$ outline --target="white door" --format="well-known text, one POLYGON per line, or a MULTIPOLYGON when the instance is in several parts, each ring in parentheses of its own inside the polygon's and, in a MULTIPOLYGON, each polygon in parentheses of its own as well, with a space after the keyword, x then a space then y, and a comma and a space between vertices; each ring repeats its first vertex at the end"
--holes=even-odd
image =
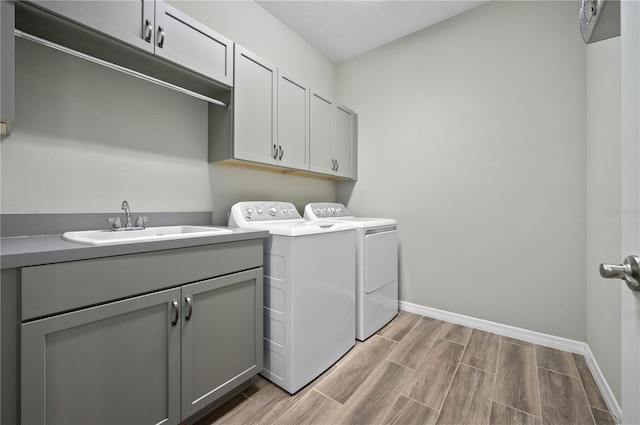
MULTIPOLYGON (((621 1, 621 17, 622 99, 622 210, 628 213, 622 215, 622 255, 640 255, 640 76, 640 1, 621 1)), ((640 292, 632 291, 625 287, 621 292, 622 324, 622 348, 622 411, 624 424, 640 424, 640 350, 640 292)))

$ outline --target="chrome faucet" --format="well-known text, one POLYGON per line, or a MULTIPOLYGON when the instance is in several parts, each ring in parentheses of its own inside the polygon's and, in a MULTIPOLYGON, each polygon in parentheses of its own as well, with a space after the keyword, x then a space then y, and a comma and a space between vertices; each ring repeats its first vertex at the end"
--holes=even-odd
POLYGON ((145 229, 147 217, 137 217, 134 225, 132 221, 129 205, 125 199, 122 204, 121 208, 125 213, 125 221, 123 226, 120 217, 109 218, 108 221, 111 225, 111 230, 115 231, 130 230, 141 230, 145 229))
POLYGON ((133 224, 131 220, 131 216, 128 202, 125 199, 122 204, 121 208, 125 211, 125 227, 133 227, 133 224))

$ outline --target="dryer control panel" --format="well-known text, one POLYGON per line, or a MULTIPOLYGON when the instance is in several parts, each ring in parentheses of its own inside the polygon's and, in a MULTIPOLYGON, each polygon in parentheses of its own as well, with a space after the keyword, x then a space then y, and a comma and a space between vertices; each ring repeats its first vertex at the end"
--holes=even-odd
POLYGON ((310 218, 317 219, 337 217, 351 217, 351 215, 343 204, 337 203, 310 203, 305 208, 305 216, 310 218))

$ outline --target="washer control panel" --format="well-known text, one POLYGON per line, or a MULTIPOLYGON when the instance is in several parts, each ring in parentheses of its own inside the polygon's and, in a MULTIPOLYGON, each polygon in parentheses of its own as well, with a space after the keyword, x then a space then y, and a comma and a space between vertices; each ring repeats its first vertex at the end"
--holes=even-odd
POLYGON ((310 209, 314 217, 320 219, 324 218, 341 217, 351 217, 351 215, 343 204, 337 203, 314 203, 307 205, 306 209, 310 209))
POLYGON ((262 201, 248 201, 235 204, 232 208, 231 214, 235 216, 236 220, 238 219, 237 213, 241 215, 242 220, 249 222, 266 221, 303 219, 292 203, 286 202, 262 201))

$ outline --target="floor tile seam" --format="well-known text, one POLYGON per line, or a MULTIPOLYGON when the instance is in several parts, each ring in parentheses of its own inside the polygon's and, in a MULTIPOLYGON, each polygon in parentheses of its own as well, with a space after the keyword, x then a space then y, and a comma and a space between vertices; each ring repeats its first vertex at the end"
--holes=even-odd
POLYGON ((389 358, 394 352, 400 348, 400 343, 398 342, 395 347, 392 348, 383 359, 383 360, 387 360, 392 361, 392 362, 406 367, 414 371, 416 371, 424 359, 433 346, 435 341, 438 338, 434 338, 430 343, 429 345, 424 351, 416 363, 416 367, 412 368, 406 365, 404 365, 400 363, 389 359, 389 358))
POLYGON ((448 339, 443 337, 438 334, 438 335, 436 338, 444 340, 448 342, 449 342, 464 346, 465 348, 468 346, 469 338, 467 338, 467 341, 463 344, 457 341, 451 340, 453 339, 448 339))
POLYGON ((475 369, 481 370, 487 373, 494 374, 492 375, 497 375, 497 366, 495 371, 492 371, 482 367, 473 365, 463 361, 462 362, 462 358, 459 363, 471 367, 475 369))
MULTIPOLYGON (((517 410, 522 411, 530 415, 535 416, 542 418, 542 405, 539 381, 537 374, 537 360, 535 350, 531 347, 524 346, 519 344, 513 343, 507 340, 501 340, 500 351, 498 356, 495 375, 497 380, 498 375, 502 376, 506 372, 499 370, 500 362, 500 356, 503 347, 503 343, 508 344, 515 347, 525 349, 533 349, 534 366, 534 377, 535 381, 534 386, 538 401, 537 408, 538 416, 534 413, 525 411, 514 406, 501 402, 500 403, 517 410)), ((497 402, 495 395, 496 384, 494 387, 494 392, 492 396, 492 400, 497 402)))
POLYGON ((571 358, 575 368, 578 375, 578 379, 580 387, 582 390, 583 395, 588 407, 589 407, 589 413, 592 419, 594 425, 598 423, 597 422, 593 410, 592 412, 593 405, 592 405, 586 390, 581 373, 576 364, 573 355, 570 355, 571 358))
MULTIPOLYGON (((579 368, 578 370, 577 365, 576 363, 576 367, 578 374, 578 380, 580 381, 581 387, 586 398, 587 402, 589 406, 597 409, 602 411, 606 411, 610 414, 608 406, 606 410, 592 404, 590 399, 583 379, 583 375, 581 374, 579 368)), ((603 403, 606 405, 606 401, 604 399, 600 390, 595 382, 595 380, 592 376, 592 379, 594 379, 594 384, 603 403)), ((594 419, 595 421, 595 416, 594 419)))
MULTIPOLYGON (((333 398, 320 390, 314 387, 315 388, 311 391, 315 391, 322 395, 339 404, 341 405, 339 406, 344 406, 345 404, 338 401, 333 398)), ((346 400, 348 401, 351 397, 351 396, 346 400)), ((346 401, 345 402, 346 404, 346 401)))
POLYGON ((478 367, 461 362, 458 363, 461 364, 476 370, 492 375, 494 378, 494 380, 497 375, 497 373, 494 373, 478 367))
MULTIPOLYGON (((612 417, 613 423, 616 423, 613 414, 607 409, 608 410, 604 410, 600 408, 593 406, 590 405, 591 409, 606 413, 612 417)), ((595 417, 594 418, 595 420, 595 417)))
POLYGON ((534 344, 525 342, 527 341, 518 340, 520 339, 504 336, 505 335, 495 334, 501 336, 501 340, 504 340, 505 342, 524 347, 529 348, 533 348, 534 344), (509 341, 508 337, 509 338, 511 339, 509 341), (519 341, 520 342, 515 342, 515 341, 519 341))
MULTIPOLYGON (((445 396, 442 400, 442 402, 439 409, 433 409, 438 412, 436 416, 435 421, 434 423, 437 424, 443 409, 444 404, 445 404, 448 397, 453 383, 456 377, 461 363, 458 361, 457 363, 451 379, 448 384, 447 389, 445 392, 445 396)), ((464 354, 464 349, 461 357, 461 359, 464 354)), ((465 345, 465 349, 466 351, 466 347, 465 345)))
POLYGON ((387 419, 392 412, 393 411, 393 407, 395 406, 399 399, 402 395, 401 391, 395 398, 393 402, 394 403, 390 403, 390 407, 383 417, 382 421, 379 423, 382 424, 388 423, 387 419))
POLYGON ((540 419, 542 422, 542 417, 541 415, 539 416, 529 412, 523 410, 513 406, 511 406, 503 402, 492 399, 491 401, 494 403, 499 404, 501 405, 525 414, 532 417, 540 419))
POLYGON ((541 385, 538 369, 539 368, 538 363, 538 357, 535 343, 532 348, 533 348, 534 364, 535 371, 534 376, 536 383, 535 387, 537 392, 538 400, 538 406, 540 417, 544 424, 543 411, 543 405, 541 385))
POLYGON ((495 400, 495 396, 498 373, 498 367, 500 364, 500 357, 502 350, 503 338, 500 338, 500 342, 498 348, 498 354, 496 360, 496 370, 494 376, 494 382, 492 391, 491 396, 491 400, 493 401, 495 400))
MULTIPOLYGON (((382 359, 381 363, 372 370, 374 370, 378 367, 382 365, 382 363, 386 361, 402 367, 414 373, 415 373, 416 369, 412 368, 408 366, 395 361, 391 360, 387 358, 383 358, 385 359, 382 359)), ((365 378, 365 381, 370 377, 368 376, 366 380, 365 378)))
POLYGON ((399 341, 393 339, 383 335, 375 334, 374 337, 378 337, 383 339, 386 340, 390 341, 396 344, 399 344, 399 341))
POLYGON ((403 392, 401 392, 400 395, 423 406, 424 406, 438 413, 438 415, 440 411, 442 406, 441 405, 440 409, 436 408, 418 400, 417 400, 409 395, 408 395, 403 392))
MULTIPOLYGON (((315 388, 311 388, 307 393, 303 395, 297 400, 296 400, 282 412, 277 416, 273 419, 273 422, 276 422, 286 414, 293 409, 304 400, 308 397, 311 392, 315 391, 315 388)), ((326 397, 325 395, 320 393, 322 395, 326 397)), ((293 397, 295 396, 290 396, 293 397)))
POLYGON ((555 373, 571 378, 576 379, 580 381, 582 386, 581 378, 562 372, 548 368, 540 366, 537 366, 537 368, 545 370, 551 372, 555 373))
POLYGON ((548 347, 536 344, 534 346, 534 351, 536 354, 536 364, 537 362, 537 347, 542 347, 540 348, 554 350, 566 353, 569 353, 571 358, 571 363, 573 366, 573 370, 575 374, 576 375, 570 375, 569 373, 558 371, 549 367, 539 366, 538 367, 568 376, 575 377, 573 378, 578 377, 579 379, 579 372, 572 355, 567 351, 562 350, 548 347))
POLYGON ((399 342, 400 342, 405 339, 407 335, 408 335, 416 328, 423 318, 425 316, 420 315, 416 315, 419 316, 419 317, 411 327, 404 335, 399 342))

